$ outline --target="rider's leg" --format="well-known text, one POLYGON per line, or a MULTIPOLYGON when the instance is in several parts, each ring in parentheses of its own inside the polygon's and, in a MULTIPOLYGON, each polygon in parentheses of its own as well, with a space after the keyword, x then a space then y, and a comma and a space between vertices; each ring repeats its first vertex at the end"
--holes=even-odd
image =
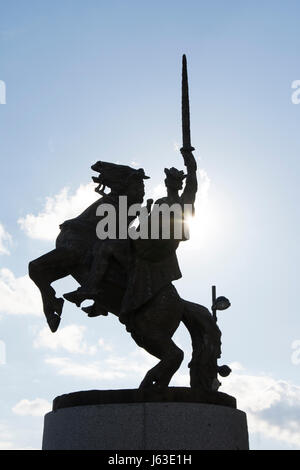
POLYGON ((73 291, 64 294, 64 298, 69 301, 76 304, 79 307, 84 300, 89 299, 95 299, 97 296, 97 288, 102 279, 109 264, 109 260, 111 255, 111 252, 109 244, 104 244, 101 240, 101 243, 96 243, 93 252, 93 260, 91 268, 87 277, 79 288, 73 291))
MULTIPOLYGON (((77 290, 64 294, 64 298, 69 301, 74 303, 79 307, 83 301, 87 299, 92 299, 96 300, 99 295, 99 288, 106 272, 113 257, 117 261, 124 270, 126 270, 128 266, 127 246, 120 240, 108 240, 104 242, 97 243, 93 251, 93 262, 89 273, 87 277, 80 287, 77 290)), ((82 309, 89 314, 95 313, 93 308, 93 313, 89 307, 82 309)), ((106 315, 105 310, 102 310, 99 314, 106 315)))
POLYGON ((127 239, 124 244, 124 240, 107 240, 103 243, 102 239, 101 242, 97 243, 94 248, 93 253, 93 261, 91 269, 89 274, 86 280, 82 286, 83 287, 78 290, 92 293, 93 295, 97 295, 99 285, 103 279, 112 257, 120 264, 122 268, 126 269, 128 264, 128 257, 127 252, 128 246, 127 239))
POLYGON ((90 273, 86 281, 82 287, 83 290, 90 291, 95 294, 97 294, 97 287, 101 281, 108 267, 110 258, 112 255, 112 250, 108 242, 108 245, 102 243, 99 247, 97 251, 94 250, 94 258, 90 273))

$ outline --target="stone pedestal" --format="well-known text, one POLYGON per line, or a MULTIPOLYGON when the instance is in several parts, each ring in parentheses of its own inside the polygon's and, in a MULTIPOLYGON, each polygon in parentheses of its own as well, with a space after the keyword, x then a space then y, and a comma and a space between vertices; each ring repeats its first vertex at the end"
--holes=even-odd
POLYGON ((43 441, 43 450, 61 449, 76 450, 211 450, 248 449, 248 437, 246 417, 245 413, 232 407, 205 403, 155 401, 157 402, 91 404, 79 406, 60 407, 49 413, 45 417, 43 441))

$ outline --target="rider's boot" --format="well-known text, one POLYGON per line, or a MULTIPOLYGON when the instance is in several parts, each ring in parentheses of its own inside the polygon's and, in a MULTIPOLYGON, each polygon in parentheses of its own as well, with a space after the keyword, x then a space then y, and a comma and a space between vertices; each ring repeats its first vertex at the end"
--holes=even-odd
POLYGON ((97 293, 85 291, 87 290, 82 287, 80 287, 76 290, 65 294, 62 296, 67 300, 77 305, 77 307, 80 307, 81 303, 85 300, 90 299, 95 299, 96 294, 97 293))

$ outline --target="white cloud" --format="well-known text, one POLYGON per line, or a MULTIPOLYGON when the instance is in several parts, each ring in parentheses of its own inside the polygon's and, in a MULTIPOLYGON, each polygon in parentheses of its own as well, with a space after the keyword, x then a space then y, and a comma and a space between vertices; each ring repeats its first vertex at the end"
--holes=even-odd
POLYGON ((249 429, 250 433, 260 433, 266 437, 278 440, 300 448, 300 387, 285 381, 277 380, 270 376, 266 375, 258 375, 236 374, 234 373, 227 378, 222 380, 223 384, 221 390, 237 398, 238 407, 247 413, 249 429))
POLYGON ((230 365, 230 367, 233 372, 237 372, 244 371, 245 369, 243 365, 241 363, 237 362, 232 362, 230 365))
POLYGON ((55 357, 53 358, 47 358, 45 362, 55 367, 57 370, 58 375, 78 377, 85 379, 96 380, 109 380, 119 378, 123 378, 125 375, 121 372, 110 370, 106 370, 102 363, 98 362, 86 363, 79 363, 65 357, 55 357))
POLYGON ((5 424, 1 423, 0 424, 0 440, 3 441, 3 440, 6 441, 11 440, 13 437, 12 433, 10 432, 5 424))
POLYGON ((9 441, 0 441, 0 450, 12 450, 13 448, 13 443, 9 441))
POLYGON ((98 340, 98 344, 102 350, 110 352, 113 351, 113 347, 112 345, 107 343, 101 338, 98 340))
POLYGON ((51 411, 52 407, 50 403, 46 400, 41 398, 37 398, 33 400, 31 400, 23 399, 16 404, 12 409, 13 413, 23 416, 44 416, 47 412, 51 411))
POLYGON ((11 314, 24 314, 41 315, 42 305, 39 293, 33 282, 30 279, 28 275, 16 278, 10 270, 6 268, 2 268, 0 271, 0 312, 11 314))
POLYGON ((34 347, 39 348, 47 348, 53 350, 63 349, 71 353, 90 354, 95 354, 97 350, 97 346, 88 346, 84 339, 84 334, 86 330, 86 327, 73 324, 74 325, 69 325, 58 330, 54 336, 51 332, 48 327, 44 327, 38 334, 34 341, 34 347))
POLYGON ((92 182, 84 185, 80 185, 77 189, 74 194, 70 194, 69 188, 63 188, 56 196, 47 198, 42 211, 36 215, 32 214, 28 214, 24 217, 18 220, 22 230, 31 238, 49 241, 55 240, 55 239, 59 233, 59 225, 64 222, 64 221, 77 216, 100 197, 94 192, 95 186, 92 182))
MULTIPOLYGON (((274 439, 290 446, 300 448, 300 387, 284 381, 277 380, 270 376, 264 374, 260 375, 252 375, 246 374, 243 366, 239 363, 232 363, 230 366, 233 372, 229 377, 221 379, 222 385, 219 391, 226 393, 233 396, 237 399, 237 404, 239 409, 247 413, 248 428, 250 434, 254 434, 258 433, 268 439, 274 439)), ((189 386, 189 374, 177 373, 174 377, 172 383, 176 386, 189 386)))
POLYGON ((148 370, 158 363, 159 361, 142 349, 135 349, 134 351, 125 356, 120 357, 118 356, 111 356, 105 359, 105 363, 109 370, 120 371, 124 373, 128 376, 134 376, 141 380, 148 370))
MULTIPOLYGON (((15 443, 19 436, 23 440, 27 431, 28 436, 32 436, 33 428, 29 434, 27 425, 26 430, 15 427, 13 434, 10 429, 12 427, 12 423, 8 428, 7 420, 6 422, 0 422, 0 450, 39 450, 39 448, 34 448, 30 446, 22 445, 22 443, 15 443)), ((39 433, 40 435, 40 430, 39 433)))
POLYGON ((8 248, 9 245, 11 245, 12 241, 11 235, 7 232, 6 231, 3 225, 0 222, 0 254, 10 254, 8 248))
POLYGON ((47 358, 44 362, 55 367, 59 376, 60 375, 78 377, 86 379, 97 380, 104 380, 127 379, 131 378, 136 379, 137 385, 141 381, 148 370, 155 365, 158 361, 143 350, 137 349, 123 357, 110 355, 100 361, 88 362, 76 362, 66 357, 57 357, 47 358))

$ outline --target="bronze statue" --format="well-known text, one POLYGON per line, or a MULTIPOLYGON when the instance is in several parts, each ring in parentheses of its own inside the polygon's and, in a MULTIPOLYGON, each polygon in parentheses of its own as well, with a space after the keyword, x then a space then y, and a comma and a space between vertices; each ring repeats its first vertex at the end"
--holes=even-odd
MULTIPOLYGON (((78 306, 86 299, 91 299, 94 303, 81 309, 91 317, 112 313, 118 317, 137 344, 159 359, 158 364, 148 372, 141 383, 140 388, 157 390, 168 387, 171 379, 183 360, 183 352, 171 339, 182 320, 191 335, 193 350, 190 366, 190 386, 205 392, 217 390, 219 385, 217 375, 227 376, 230 370, 227 366, 218 367, 217 361, 220 356, 221 334, 216 322, 215 309, 228 308, 224 298, 214 299, 212 315, 208 309, 200 305, 181 299, 172 282, 181 277, 176 254, 179 243, 188 239, 184 232, 180 238, 174 237, 175 229, 185 225, 188 217, 193 216, 197 185, 197 168, 190 137, 189 104, 186 59, 183 55, 182 84, 182 118, 183 146, 181 150, 187 174, 175 168, 165 169, 167 195, 156 202, 152 208, 152 200, 147 201, 147 216, 150 227, 153 223, 155 211, 164 205, 170 208, 175 204, 182 208, 182 215, 179 219, 174 216, 168 220, 170 235, 167 239, 161 236, 162 220, 159 225, 159 233, 157 237, 130 239, 117 237, 99 239, 96 232, 99 217, 96 212, 100 205, 110 204, 119 215, 119 197, 126 197, 129 205, 143 203, 145 171, 111 163, 98 162, 91 168, 100 174, 92 179, 99 185, 96 189, 101 197, 77 217, 63 223, 54 250, 29 263, 29 275, 41 291, 45 316, 52 333, 58 329, 65 299, 57 298, 50 283, 71 274, 81 286, 75 291, 64 294, 64 298, 78 306), (105 193, 107 187, 111 192, 105 193)), ((126 228, 130 227, 136 216, 127 215, 125 222, 126 228)))

